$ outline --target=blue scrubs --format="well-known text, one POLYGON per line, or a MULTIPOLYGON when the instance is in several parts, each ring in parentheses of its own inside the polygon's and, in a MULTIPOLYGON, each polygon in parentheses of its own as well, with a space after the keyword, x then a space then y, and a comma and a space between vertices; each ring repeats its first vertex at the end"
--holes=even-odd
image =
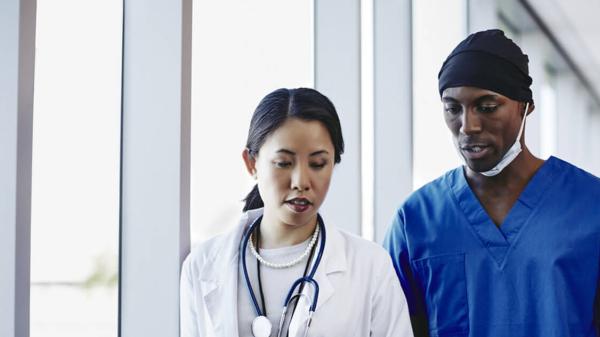
POLYGON ((466 181, 462 167, 455 169, 413 193, 399 209, 383 243, 390 253, 397 273, 407 298, 411 316, 427 316, 429 336, 559 337, 596 336, 593 310, 597 310, 600 273, 600 179, 557 158, 551 156, 535 174, 518 199, 499 228, 491 220, 466 181))

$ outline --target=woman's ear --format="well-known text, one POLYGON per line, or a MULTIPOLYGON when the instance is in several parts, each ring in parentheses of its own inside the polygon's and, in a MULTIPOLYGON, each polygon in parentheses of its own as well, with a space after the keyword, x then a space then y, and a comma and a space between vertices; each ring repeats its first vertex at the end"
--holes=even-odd
POLYGON ((250 152, 247 148, 243 150, 242 155, 246 168, 249 174, 255 179, 256 179, 256 159, 250 152))

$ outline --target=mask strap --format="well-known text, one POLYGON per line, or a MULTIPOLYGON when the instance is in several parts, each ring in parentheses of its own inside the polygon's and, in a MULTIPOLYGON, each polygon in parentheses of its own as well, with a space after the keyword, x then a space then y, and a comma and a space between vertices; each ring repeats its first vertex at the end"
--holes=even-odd
POLYGON ((525 119, 526 119, 529 105, 529 102, 526 102, 525 110, 522 122, 521 123, 520 129, 518 134, 517 139, 516 141, 519 142, 522 135, 522 133, 524 129, 525 119))
POLYGON ((522 149, 520 141, 524 128, 525 121, 527 114, 529 103, 526 103, 525 112, 517 137, 514 143, 500 161, 495 167, 489 170, 484 172, 480 172, 482 175, 490 177, 498 174, 516 158, 522 149))

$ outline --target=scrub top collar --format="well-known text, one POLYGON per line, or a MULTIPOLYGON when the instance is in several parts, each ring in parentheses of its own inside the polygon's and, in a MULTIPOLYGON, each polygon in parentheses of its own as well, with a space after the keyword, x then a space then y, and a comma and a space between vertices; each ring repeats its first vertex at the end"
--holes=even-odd
POLYGON ((486 248, 499 267, 503 268, 508 253, 517 240, 521 231, 527 224, 535 212, 536 207, 542 200, 548 187, 552 184, 554 177, 558 172, 559 159, 551 156, 543 164, 528 183, 500 226, 496 226, 487 213, 466 180, 463 166, 448 172, 445 179, 462 212, 470 224, 472 230, 486 248))

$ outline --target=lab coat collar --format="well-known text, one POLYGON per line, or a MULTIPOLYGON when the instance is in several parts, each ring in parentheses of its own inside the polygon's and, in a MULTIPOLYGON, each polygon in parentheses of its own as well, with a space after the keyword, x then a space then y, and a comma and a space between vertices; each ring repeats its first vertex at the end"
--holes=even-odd
MULTIPOLYGON (((346 247, 344 239, 338 230, 333 226, 326 225, 326 241, 321 266, 317 269, 315 277, 316 280, 319 284, 320 291, 316 311, 326 303, 328 299, 334 294, 334 288, 329 276, 334 273, 343 272, 347 269, 346 262, 346 247)), ((326 220, 323 221, 327 224, 326 220)))
MULTIPOLYGON (((261 209, 251 210, 243 214, 237 226, 230 232, 219 238, 220 242, 214 245, 215 249, 209 252, 205 263, 201 266, 200 277, 201 289, 204 291, 202 295, 215 330, 216 336, 238 336, 237 314, 238 315, 237 305, 239 262, 239 246, 245 229, 264 212, 262 208, 261 209)), ((315 315, 334 293, 334 286, 329 277, 332 273, 343 272, 347 269, 346 250, 345 240, 339 231, 333 226, 328 226, 326 220, 326 242, 321 263, 314 277, 319 284, 320 292, 315 315)))
POLYGON ((238 313, 237 306, 239 258, 239 247, 245 228, 251 224, 262 212, 257 210, 247 212, 243 214, 237 226, 231 231, 225 235, 217 238, 218 242, 213 245, 214 249, 210 250, 199 274, 201 278, 200 281, 203 299, 210 319, 213 324, 214 336, 239 336, 237 320, 238 313))
MULTIPOLYGON (((332 296, 335 292, 335 288, 329 277, 333 274, 339 272, 344 272, 346 269, 346 253, 345 240, 337 229, 331 225, 326 227, 327 236, 326 243, 321 264, 317 270, 315 275, 315 279, 319 285, 319 296, 315 312, 315 316, 319 316, 319 311, 332 296)), ((288 332, 290 336, 298 336, 305 327, 309 309, 311 303, 304 301, 298 301, 296 308, 295 313, 291 319, 288 332)), ((302 292, 308 297, 312 299, 315 291, 309 290, 313 287, 305 287, 302 292)))

